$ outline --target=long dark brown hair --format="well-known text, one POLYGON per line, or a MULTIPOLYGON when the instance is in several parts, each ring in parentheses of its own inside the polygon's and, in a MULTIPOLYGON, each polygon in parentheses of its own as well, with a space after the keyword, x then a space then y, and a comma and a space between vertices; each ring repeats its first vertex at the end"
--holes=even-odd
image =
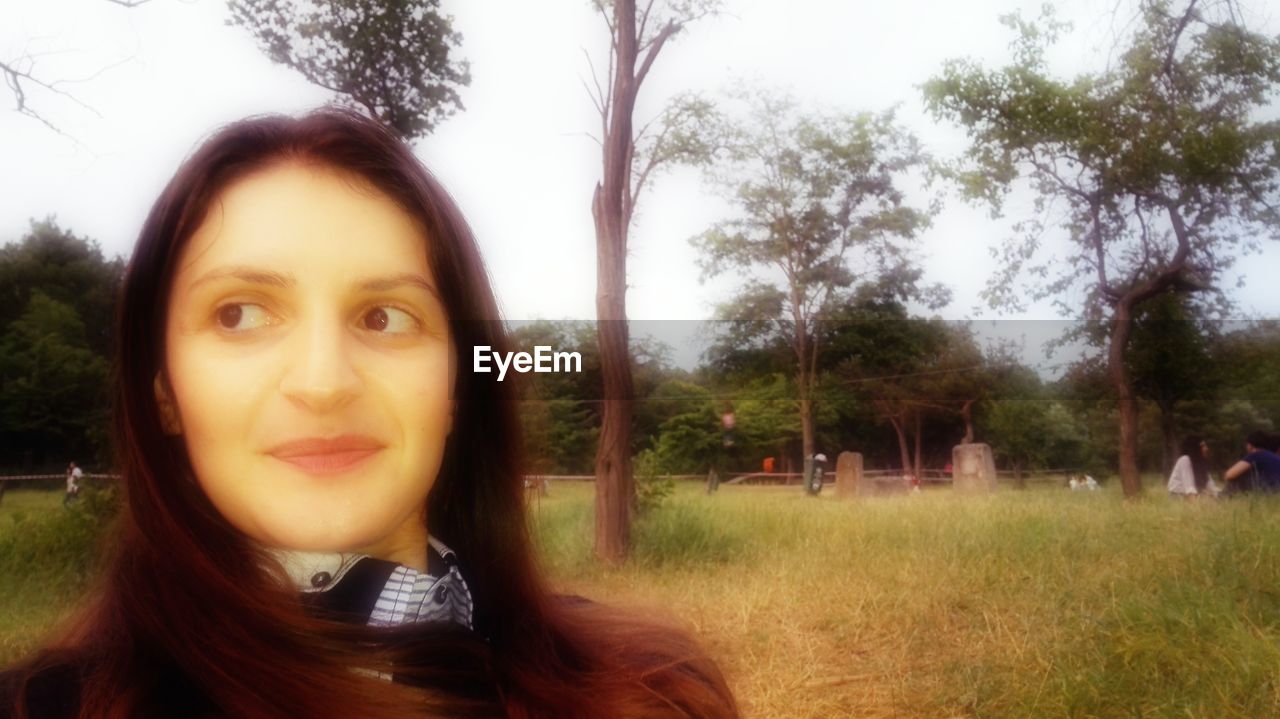
POLYGON ((1209 462, 1205 457, 1202 449, 1203 439, 1198 435, 1188 435, 1183 438, 1181 445, 1181 454, 1188 457, 1191 462, 1194 482, 1197 491, 1203 491, 1209 482, 1209 462))
MULTIPOLYGON (((474 633, 421 624, 382 630, 325 620, 308 612, 266 553, 221 517, 197 483, 182 438, 165 435, 152 384, 163 369, 166 302, 180 251, 218 194, 239 178, 277 163, 299 161, 353 173, 397 201, 425 230, 429 265, 454 330, 458 367, 467 367, 471 347, 484 344, 503 352, 508 344, 475 240, 452 199, 403 142, 385 128, 353 111, 325 107, 298 118, 276 115, 246 119, 220 129, 186 160, 155 203, 141 231, 124 280, 117 318, 114 430, 125 499, 96 588, 59 638, 21 668, 26 679, 70 662, 81 679, 80 717, 166 716, 180 706, 183 713, 261 717, 511 716, 528 717, 738 716, 734 700, 716 665, 683 633, 587 602, 566 600, 551 593, 535 565, 523 501, 521 445, 515 391, 510 383, 479 381, 469 372, 457 372, 455 416, 441 469, 427 500, 430 532, 457 551, 474 596, 474 633), (392 684, 371 673, 392 671, 402 680, 392 684)), ((22 688, 15 693, 20 715, 24 701, 22 688)))

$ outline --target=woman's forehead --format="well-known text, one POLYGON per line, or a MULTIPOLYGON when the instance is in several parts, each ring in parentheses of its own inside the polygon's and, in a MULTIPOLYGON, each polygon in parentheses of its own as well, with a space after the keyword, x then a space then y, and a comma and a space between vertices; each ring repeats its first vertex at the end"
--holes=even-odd
POLYGON ((204 220, 185 244, 177 268, 180 281, 190 282, 219 265, 251 267, 300 275, 313 274, 381 275, 391 271, 429 274, 425 236, 419 222, 389 197, 352 175, 320 166, 291 163, 271 166, 236 181, 214 198, 204 220))

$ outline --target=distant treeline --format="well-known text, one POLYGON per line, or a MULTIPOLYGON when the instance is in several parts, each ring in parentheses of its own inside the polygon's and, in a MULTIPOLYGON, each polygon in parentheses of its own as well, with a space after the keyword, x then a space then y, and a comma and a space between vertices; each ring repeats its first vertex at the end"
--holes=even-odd
MULTIPOLYGON (((1079 358, 1057 382, 1047 383, 1008 346, 981 347, 967 325, 912 315, 891 281, 862 287, 821 328, 814 409, 817 450, 833 459, 842 449, 862 452, 869 468, 943 468, 953 446, 966 438, 992 445, 1002 469, 1071 468, 1105 477, 1114 471, 1117 448, 1115 408, 1101 358, 1079 358)), ((72 459, 96 472, 110 469, 109 392, 113 316, 125 261, 104 256, 95 240, 79 237, 48 219, 33 223, 27 235, 0 248, 0 473, 61 472, 72 459)), ((718 322, 701 365, 692 372, 674 367, 668 346, 644 337, 632 341, 635 380, 633 448, 639 473, 703 473, 714 467, 724 471, 760 471, 765 457, 774 457, 775 471, 799 471, 802 449, 792 346, 767 322, 718 322)), ((1280 427, 1280 323, 1263 321, 1222 326, 1202 319, 1194 305, 1172 293, 1148 305, 1139 316, 1129 352, 1129 368, 1142 400, 1141 461, 1147 471, 1165 471, 1183 434, 1197 433, 1209 440, 1216 466, 1235 460, 1247 431, 1280 427)), ((531 471, 558 474, 592 474, 603 391, 593 322, 535 322, 514 329, 514 344, 522 350, 545 344, 582 353, 583 372, 529 375, 523 406, 531 471)), ((1098 348, 1105 342, 1084 327, 1076 338, 1098 348)))
POLYGON ((0 248, 0 419, 0 466, 7 474, 61 472, 73 460, 92 470, 110 464, 110 440, 108 431, 109 373, 116 297, 125 264, 121 258, 105 258, 96 242, 60 229, 52 218, 32 223, 29 234, 0 248))
MULTIPOLYGON (((1078 358, 1056 356, 1070 367, 1059 380, 1048 382, 1018 359, 1022 353, 1008 345, 982 347, 966 323, 913 316, 888 288, 867 287, 823 326, 815 402, 816 448, 833 462, 840 451, 861 451, 869 468, 903 469, 905 473, 946 467, 953 447, 965 439, 991 444, 1001 469, 1063 468, 1104 478, 1117 470, 1116 407, 1102 355, 1104 325, 1076 325, 1073 346, 1088 348, 1078 358)), ((803 453, 791 346, 765 323, 721 322, 701 365, 692 372, 673 367, 667 348, 647 338, 632 341, 636 384, 633 444, 638 473, 705 473, 712 467, 731 472, 761 471, 765 457, 774 457, 775 471, 799 471, 803 453), (724 416, 732 413, 733 429, 725 429, 724 416)), ((1280 427, 1280 323, 1270 321, 1219 323, 1202 320, 1184 297, 1170 294, 1148 304, 1138 318, 1127 365, 1141 399, 1140 458, 1144 471, 1168 471, 1184 434, 1200 434, 1210 443, 1215 467, 1226 467, 1241 455, 1248 431, 1280 427)), ((530 376, 524 410, 535 471, 556 474, 592 474, 602 392, 593 323, 539 321, 515 330, 516 346, 570 347, 583 354, 584 373, 530 376)))

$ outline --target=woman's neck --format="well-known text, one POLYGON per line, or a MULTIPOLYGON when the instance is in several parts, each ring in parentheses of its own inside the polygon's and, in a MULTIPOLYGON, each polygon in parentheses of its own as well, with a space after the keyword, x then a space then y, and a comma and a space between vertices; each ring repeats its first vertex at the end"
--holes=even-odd
POLYGON ((391 561, 425 573, 428 569, 427 562, 429 534, 423 517, 414 517, 377 542, 355 550, 378 559, 391 561))

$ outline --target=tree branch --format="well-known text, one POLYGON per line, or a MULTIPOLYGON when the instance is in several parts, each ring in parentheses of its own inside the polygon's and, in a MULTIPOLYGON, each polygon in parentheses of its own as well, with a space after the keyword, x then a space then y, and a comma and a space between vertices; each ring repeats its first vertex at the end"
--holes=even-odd
POLYGON ((649 71, 664 43, 682 27, 674 21, 669 21, 657 35, 645 54, 643 61, 635 76, 635 84, 638 89, 649 71))
POLYGON ((1170 77, 1173 66, 1174 56, 1180 37, 1192 18, 1197 0, 1191 0, 1188 4, 1185 12, 1180 19, 1169 44, 1164 61, 1162 65, 1161 74, 1166 77, 1170 77))
MULTIPOLYGON (((605 92, 601 85, 600 78, 589 53, 585 48, 581 48, 588 65, 595 90, 595 94, 591 96, 593 101, 602 114, 604 113, 605 92)), ((592 89, 588 88, 589 96, 592 89)), ((586 86, 585 80, 583 83, 586 86)))

